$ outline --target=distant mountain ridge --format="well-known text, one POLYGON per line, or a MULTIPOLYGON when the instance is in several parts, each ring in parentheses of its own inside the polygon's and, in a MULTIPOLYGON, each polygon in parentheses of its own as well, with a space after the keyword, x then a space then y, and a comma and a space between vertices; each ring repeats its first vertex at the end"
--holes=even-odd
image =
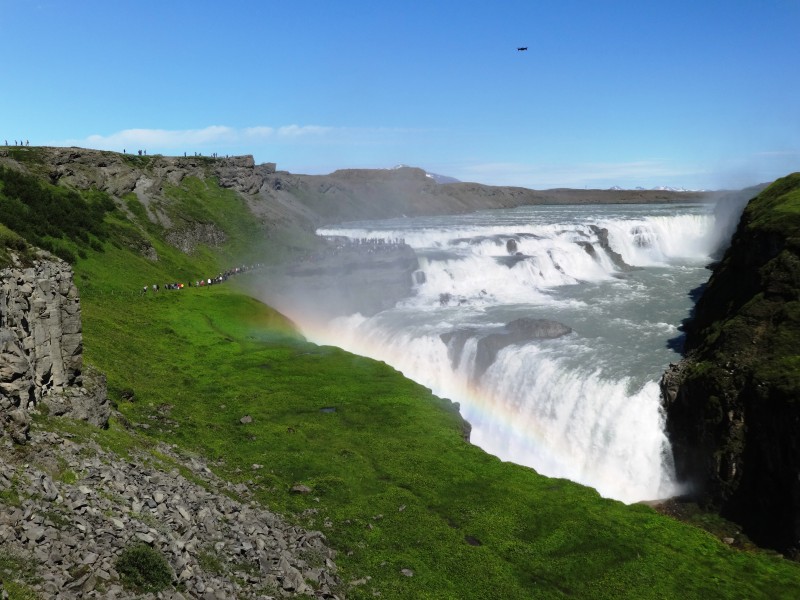
MULTIPOLYGON (((441 184, 454 183, 461 183, 461 180, 452 177, 425 171, 425 175, 433 180, 437 183, 441 184)), ((409 165, 401 164, 394 166, 393 169, 410 168, 409 165)))
POLYGON ((715 192, 677 192, 661 190, 593 190, 568 188, 536 190, 515 186, 495 186, 458 181, 417 168, 402 165, 385 169, 342 169, 326 175, 306 175, 277 170, 276 163, 256 164, 251 155, 221 158, 203 157, 174 157, 158 155, 142 157, 85 148, 33 147, 0 151, 0 164, 6 163, 14 168, 38 172, 49 181, 77 189, 97 188, 119 199, 133 193, 158 222, 169 226, 171 220, 168 214, 169 199, 164 196, 164 186, 179 185, 187 177, 215 176, 220 186, 245 195, 266 226, 284 228, 290 222, 310 231, 322 225, 346 221, 429 215, 456 214, 488 209, 544 204, 615 204, 713 202, 721 195, 715 192))
POLYGON ((608 190, 617 191, 631 190, 642 191, 647 191, 648 189, 651 191, 662 191, 677 192, 681 193, 686 192, 703 193, 712 191, 713 190, 699 189, 693 189, 681 187, 665 186, 657 186, 650 188, 646 188, 639 186, 632 188, 625 188, 618 186, 613 186, 608 190))

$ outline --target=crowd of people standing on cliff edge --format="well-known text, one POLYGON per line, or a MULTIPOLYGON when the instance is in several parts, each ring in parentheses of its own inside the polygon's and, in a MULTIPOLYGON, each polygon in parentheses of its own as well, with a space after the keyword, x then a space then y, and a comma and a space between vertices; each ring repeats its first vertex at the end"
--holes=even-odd
MULTIPOLYGON (((137 150, 138 156, 147 156, 147 150, 143 150, 139 149, 141 150, 137 150)), ((221 157, 218 153, 214 152, 209 156, 216 159, 221 157)), ((202 153, 194 152, 194 157, 202 157, 203 155, 202 153)), ((123 154, 127 154, 127 149, 123 147, 123 154)), ((183 156, 187 158, 187 152, 184 152, 183 156)), ((229 158, 229 155, 226 155, 225 158, 229 158)), ((8 145, 7 142, 6 140, 6 145, 8 145)))
MULTIPOLYGON (((29 140, 16 140, 15 138, 13 145, 21 147, 30 146, 29 140)), ((135 152, 140 156, 147 156, 148 154, 146 149, 140 149, 135 152)), ((210 158, 218 159, 222 157, 216 152, 210 154, 210 158)), ((203 154, 199 152, 194 152, 194 157, 203 157, 203 154)), ((10 146, 7 139, 4 139, 4 146, 8 147, 10 146)), ((127 154, 127 148, 123 148, 123 154, 127 154)), ((187 158, 187 154, 185 151, 183 156, 187 158)), ((230 155, 225 155, 226 160, 230 155)))
POLYGON ((146 295, 149 288, 153 294, 157 294, 161 289, 168 290, 180 290, 186 287, 204 287, 222 283, 228 280, 230 277, 257 269, 263 267, 263 263, 256 263, 252 265, 243 265, 232 268, 220 273, 216 276, 188 282, 186 284, 178 282, 167 283, 162 286, 158 284, 144 285, 141 291, 141 295, 146 295))

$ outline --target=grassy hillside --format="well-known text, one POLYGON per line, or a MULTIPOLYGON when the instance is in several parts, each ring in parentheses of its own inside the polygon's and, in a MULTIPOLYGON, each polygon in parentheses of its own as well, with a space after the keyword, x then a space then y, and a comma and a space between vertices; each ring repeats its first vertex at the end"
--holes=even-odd
MULTIPOLYGON (((120 449, 163 441, 210 458, 218 475, 235 482, 253 482, 259 501, 303 525, 320 529, 339 552, 337 563, 348 598, 514 599, 519 598, 800 598, 800 566, 771 554, 733 549, 709 534, 656 513, 653 509, 601 499, 593 490, 569 482, 541 477, 530 469, 504 463, 463 441, 464 424, 455 408, 386 365, 335 349, 307 344, 279 313, 237 291, 243 278, 260 276, 258 270, 216 286, 139 294, 144 284, 195 280, 236 264, 257 229, 245 203, 211 181, 188 180, 171 192, 192 222, 213 220, 228 240, 214 247, 199 244, 192 255, 184 254, 165 242, 165 231, 146 219, 132 198, 126 210, 107 211, 102 223, 117 234, 97 238, 75 258, 76 281, 82 293, 85 359, 107 373, 110 395, 120 412, 108 431, 91 434, 107 447, 120 449), (157 249, 159 261, 148 260, 128 242, 134 238, 157 249), (305 485, 311 493, 291 493, 295 485, 305 485)), ((286 244, 276 235, 257 244, 266 261, 277 257, 286 244)))
POLYGON ((546 479, 527 469, 500 462, 461 440, 461 421, 450 407, 385 365, 329 348, 318 348, 288 334, 284 320, 266 307, 241 296, 230 287, 220 286, 140 298, 84 297, 88 357, 108 373, 113 395, 129 421, 149 426, 146 434, 215 459, 217 472, 234 481, 251 481, 257 485, 259 499, 271 508, 293 514, 300 524, 321 529, 341 553, 337 561, 345 581, 372 579, 350 591, 348 597, 372 597, 373 589, 390 598, 527 598, 537 591, 543 596, 659 598, 680 597, 790 597, 800 591, 798 566, 779 559, 732 550, 706 533, 668 519, 643 506, 629 507, 599 498, 594 491, 567 482, 546 479), (296 483, 312 488, 309 495, 289 493, 296 483), (403 577, 401 569, 412 569, 414 577, 403 577), (253 422, 239 422, 247 414, 253 422))

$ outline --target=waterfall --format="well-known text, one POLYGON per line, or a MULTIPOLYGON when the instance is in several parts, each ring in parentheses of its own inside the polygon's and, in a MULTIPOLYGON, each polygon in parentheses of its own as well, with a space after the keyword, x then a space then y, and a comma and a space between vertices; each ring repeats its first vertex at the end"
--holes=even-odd
POLYGON ((306 332, 313 341, 332 344, 387 362, 441 396, 460 402, 463 416, 472 424, 472 442, 503 459, 530 466, 545 475, 567 478, 596 488, 602 495, 630 502, 677 494, 669 444, 664 432, 657 381, 669 361, 677 358, 666 345, 692 305, 687 292, 708 277, 703 267, 714 250, 714 217, 708 206, 577 207, 530 207, 458 217, 407 219, 355 224, 321 230, 318 234, 359 239, 402 240, 416 251, 419 261, 413 294, 390 309, 368 318, 356 314, 334 320, 322 328, 306 332), (568 334, 526 339, 510 335, 510 324, 520 319, 549 320, 563 325, 568 334), (481 346, 490 339, 495 346, 481 358, 481 346))

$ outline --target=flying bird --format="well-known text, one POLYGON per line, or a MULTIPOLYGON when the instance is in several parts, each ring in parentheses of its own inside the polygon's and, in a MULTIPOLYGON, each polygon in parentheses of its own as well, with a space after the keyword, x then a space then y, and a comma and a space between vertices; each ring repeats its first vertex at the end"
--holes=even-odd
POLYGON ((518 46, 517 51, 527 51, 528 49, 528 47, 519 47, 518 46))

